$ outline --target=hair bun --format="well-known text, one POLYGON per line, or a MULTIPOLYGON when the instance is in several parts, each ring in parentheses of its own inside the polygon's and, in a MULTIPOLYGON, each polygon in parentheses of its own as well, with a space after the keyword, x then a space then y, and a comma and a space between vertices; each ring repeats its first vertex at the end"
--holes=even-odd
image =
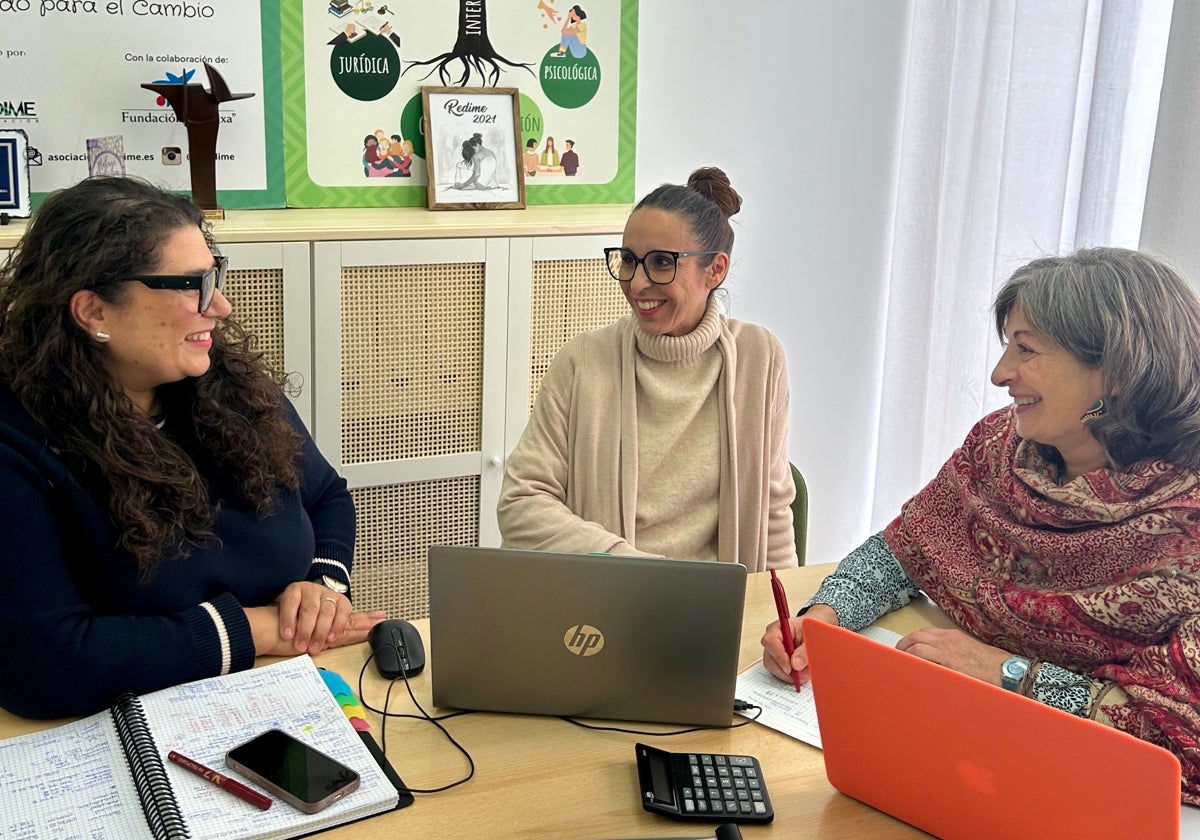
POLYGON ((699 192, 715 202, 726 216, 733 216, 739 212, 743 201, 740 196, 732 187, 729 179, 724 171, 716 167, 703 167, 694 171, 689 177, 687 186, 699 192))

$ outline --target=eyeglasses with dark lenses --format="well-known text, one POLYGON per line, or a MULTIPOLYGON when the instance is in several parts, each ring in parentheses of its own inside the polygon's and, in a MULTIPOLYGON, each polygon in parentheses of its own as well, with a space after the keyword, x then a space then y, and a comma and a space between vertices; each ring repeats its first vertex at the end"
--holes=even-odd
POLYGON ((203 313, 211 306, 216 290, 223 289, 229 258, 214 254, 215 265, 201 274, 183 275, 134 275, 123 277, 122 280, 140 282, 151 289, 199 290, 198 312, 203 313))
POLYGON ((629 248, 619 247, 604 248, 607 268, 611 276, 620 282, 628 282, 632 280, 639 264, 643 267, 646 277, 655 285, 668 285, 675 279, 678 266, 678 260, 686 257, 715 255, 722 252, 714 251, 680 252, 667 250, 650 250, 640 259, 629 248))

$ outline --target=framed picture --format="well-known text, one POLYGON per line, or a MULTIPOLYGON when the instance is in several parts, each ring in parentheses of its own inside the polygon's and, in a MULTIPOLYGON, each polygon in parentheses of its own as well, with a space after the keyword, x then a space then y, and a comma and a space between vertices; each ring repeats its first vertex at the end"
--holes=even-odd
POLYGON ((18 129, 0 129, 0 217, 29 217, 32 211, 29 181, 29 166, 28 139, 25 131, 18 129))
POLYGON ((423 86, 422 90, 428 175, 427 192, 429 209, 525 209, 524 171, 521 165, 519 91, 515 88, 452 87, 423 86))

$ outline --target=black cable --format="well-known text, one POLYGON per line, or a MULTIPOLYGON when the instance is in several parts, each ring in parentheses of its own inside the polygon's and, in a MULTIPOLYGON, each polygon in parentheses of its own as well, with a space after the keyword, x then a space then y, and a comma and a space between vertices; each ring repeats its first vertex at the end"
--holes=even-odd
POLYGON ((663 737, 687 734, 703 731, 740 728, 756 721, 763 711, 761 707, 741 700, 735 700, 734 711, 743 711, 756 708, 757 713, 739 723, 722 726, 700 726, 665 732, 655 732, 627 729, 619 727, 588 724, 568 716, 560 716, 561 720, 582 728, 598 731, 610 731, 649 737, 663 737))
MULTIPOLYGON (((358 678, 359 698, 365 708, 382 716, 381 750, 386 758, 387 723, 389 718, 409 718, 426 721, 437 727, 449 741, 468 761, 469 773, 461 779, 438 788, 426 789, 408 787, 408 792, 430 794, 444 791, 463 784, 473 778, 476 766, 468 751, 459 743, 439 721, 472 713, 468 710, 457 711, 436 717, 429 715, 417 699, 407 676, 402 667, 400 677, 392 678, 385 694, 384 709, 377 709, 367 702, 363 686, 363 677, 368 666, 375 657, 373 650, 361 668, 358 678), (391 690, 402 677, 410 698, 421 714, 417 715, 389 712, 391 690)), ((558 716, 561 720, 581 728, 597 731, 610 731, 649 737, 666 737, 705 731, 740 728, 756 721, 763 711, 760 706, 744 701, 735 699, 733 710, 739 712, 754 709, 756 713, 739 723, 722 726, 700 726, 665 732, 654 732, 588 724, 569 716, 558 716)))
POLYGON ((421 789, 405 785, 410 793, 431 794, 441 792, 463 784, 473 778, 475 767, 474 761, 468 751, 459 743, 454 738, 440 722, 441 719, 460 716, 471 712, 461 711, 438 717, 430 716, 416 698, 407 674, 402 668, 400 677, 391 679, 386 692, 383 711, 366 704, 363 688, 363 678, 366 669, 375 656, 373 651, 363 664, 358 678, 359 696, 364 706, 382 716, 382 727, 381 750, 386 758, 387 725, 389 717, 401 717, 425 720, 437 727, 455 748, 462 753, 468 762, 469 770, 466 776, 454 782, 433 789, 421 789), (392 713, 388 711, 391 692, 397 681, 402 678, 411 700, 420 712, 421 716, 406 714, 392 713))

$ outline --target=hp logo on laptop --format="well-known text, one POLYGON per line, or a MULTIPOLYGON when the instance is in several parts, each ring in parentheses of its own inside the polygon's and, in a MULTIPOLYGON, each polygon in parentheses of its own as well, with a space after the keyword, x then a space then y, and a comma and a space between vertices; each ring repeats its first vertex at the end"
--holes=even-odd
POLYGON ((596 627, 584 624, 569 627, 564 636, 564 644, 571 653, 582 656, 591 656, 597 654, 603 649, 605 641, 603 633, 596 627))

